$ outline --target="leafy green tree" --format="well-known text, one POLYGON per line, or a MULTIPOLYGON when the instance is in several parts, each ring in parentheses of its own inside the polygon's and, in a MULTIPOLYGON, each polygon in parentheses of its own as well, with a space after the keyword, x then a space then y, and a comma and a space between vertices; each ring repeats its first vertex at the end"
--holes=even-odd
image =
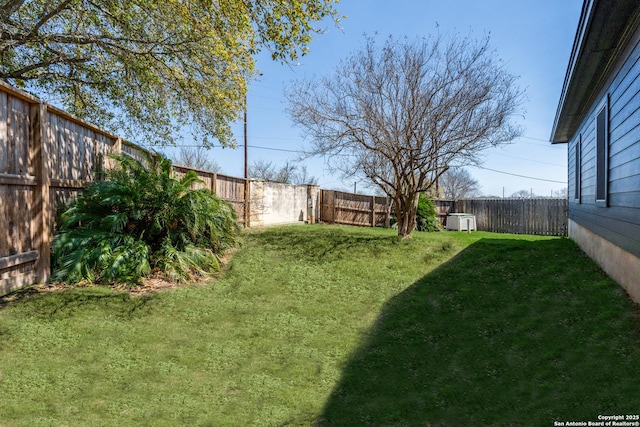
POLYGON ((416 230, 421 231, 427 231, 431 232, 440 230, 439 222, 437 216, 435 205, 433 201, 423 194, 419 194, 418 204, 416 212, 416 230))
POLYGON ((197 275, 202 275, 219 268, 219 255, 234 244, 237 234, 236 215, 232 206, 207 189, 194 190, 189 187, 200 180, 192 170, 179 179, 172 177, 172 163, 162 156, 147 157, 147 166, 126 155, 113 156, 119 166, 107 171, 107 180, 92 182, 77 199, 70 202, 59 218, 59 232, 54 238, 52 244, 54 279, 71 283, 86 281, 98 283, 136 283, 154 269, 162 272, 171 280, 186 281, 197 275))
POLYGON ((0 79, 24 88, 61 105, 72 113, 132 140, 163 144, 172 141, 187 123, 197 139, 207 146, 214 137, 224 145, 233 143, 229 125, 242 109, 247 80, 256 74, 254 54, 266 48, 275 60, 292 61, 305 52, 313 34, 319 31, 312 25, 328 16, 338 21, 333 5, 337 0, 91 0, 5 0, 0 3, 0 79))

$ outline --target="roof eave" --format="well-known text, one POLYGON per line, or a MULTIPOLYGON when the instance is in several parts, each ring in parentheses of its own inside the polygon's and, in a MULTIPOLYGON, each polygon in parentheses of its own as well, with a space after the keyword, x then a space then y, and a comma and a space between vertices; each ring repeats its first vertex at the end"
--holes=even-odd
POLYGON ((564 136, 564 132, 561 132, 559 127, 561 118, 565 119, 563 113, 569 85, 572 76, 576 68, 577 58, 581 51, 581 47, 586 29, 591 16, 593 0, 585 0, 583 4, 582 10, 575 36, 571 54, 564 81, 559 103, 553 125, 551 139, 552 144, 558 143, 567 142, 569 138, 564 136))
POLYGON ((561 95, 552 130, 551 143, 564 143, 571 139, 604 85, 615 64, 638 25, 640 13, 640 4, 635 0, 618 0, 614 2, 599 0, 585 0, 582 11, 561 95))

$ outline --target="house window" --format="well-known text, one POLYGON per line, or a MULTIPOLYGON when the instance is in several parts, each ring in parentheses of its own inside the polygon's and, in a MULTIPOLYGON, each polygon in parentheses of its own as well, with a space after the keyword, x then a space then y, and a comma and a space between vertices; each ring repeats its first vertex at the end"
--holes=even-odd
POLYGON ((582 136, 581 133, 576 141, 575 152, 575 165, 574 188, 574 198, 576 203, 580 203, 581 197, 581 176, 582 172, 581 163, 582 136))
POLYGON ((599 206, 607 206, 608 192, 608 144, 609 140, 608 117, 608 96, 600 105, 596 111, 596 204, 599 206))

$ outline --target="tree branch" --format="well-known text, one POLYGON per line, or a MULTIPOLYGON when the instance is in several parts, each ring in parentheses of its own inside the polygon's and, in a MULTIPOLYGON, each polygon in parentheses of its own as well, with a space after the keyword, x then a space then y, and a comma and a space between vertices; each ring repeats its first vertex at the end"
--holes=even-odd
POLYGON ((57 57, 50 60, 32 64, 17 70, 12 71, 8 73, 0 73, 0 78, 5 79, 33 80, 42 77, 42 74, 29 76, 25 74, 37 69, 46 69, 55 64, 62 63, 68 64, 77 63, 81 63, 90 61, 90 58, 67 58, 57 57))
POLYGON ((2 31, 4 34, 4 28, 9 22, 10 18, 23 4, 26 0, 6 0, 0 8, 0 23, 3 29, 2 31))
POLYGON ((33 27, 30 32, 24 35, 21 39, 23 40, 27 40, 38 34, 39 29, 52 18, 60 14, 73 0, 63 0, 59 5, 51 10, 43 16, 40 19, 33 27))

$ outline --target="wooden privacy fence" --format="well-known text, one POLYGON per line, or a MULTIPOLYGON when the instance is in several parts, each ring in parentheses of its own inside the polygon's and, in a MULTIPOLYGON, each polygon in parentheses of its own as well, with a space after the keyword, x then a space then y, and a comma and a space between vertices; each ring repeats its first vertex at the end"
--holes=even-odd
POLYGON ((105 166, 106 155, 122 148, 122 141, 115 136, 44 103, 29 95, 3 84, 0 87, 0 293, 36 282, 45 282, 49 275, 50 242, 58 203, 76 194, 87 182, 96 178, 105 166))
MULTIPOLYGON (((46 283, 50 274, 50 242, 54 232, 58 206, 79 193, 88 183, 101 177, 105 169, 112 166, 109 154, 123 152, 141 160, 148 151, 122 140, 121 138, 45 103, 30 95, 0 82, 0 295, 33 283, 46 283)), ((567 201, 559 199, 475 199, 436 203, 442 217, 451 212, 466 212, 476 215, 478 229, 497 232, 564 235, 567 229, 567 201)), ((295 220, 314 217, 317 202, 319 218, 321 222, 362 226, 389 226, 389 205, 388 198, 321 189, 318 203, 316 199, 317 190, 306 188, 303 196, 295 197, 295 220)), ((249 227, 251 214, 250 180, 195 169, 202 182, 194 186, 209 188, 233 205, 238 215, 239 223, 249 227)), ((286 213, 272 208, 271 214, 288 221, 286 213)), ((179 175, 191 169, 174 165, 174 172, 179 175)), ((280 193, 280 190, 262 194, 263 203, 266 198, 280 193)), ((277 220, 261 218, 257 223, 273 222, 277 220)))
POLYGON ((386 197, 371 196, 344 192, 331 190, 321 190, 320 201, 320 221, 333 224, 341 224, 361 226, 389 226, 389 205, 386 197))
MULTIPOLYGON (((50 274, 50 242, 54 231, 58 205, 74 196, 90 182, 100 177, 105 168, 112 167, 108 154, 124 152, 142 160, 147 151, 127 142, 112 134, 45 103, 34 97, 0 82, 0 295, 27 285, 46 282, 50 274)), ((234 205, 241 224, 248 225, 245 198, 247 191, 246 180, 202 171, 196 171, 206 186, 234 205)), ((176 173, 185 173, 187 168, 175 167, 176 173)))
POLYGON ((174 165, 173 167, 176 175, 183 175, 191 170, 195 171, 202 183, 198 183, 194 184, 194 188, 207 188, 214 192, 221 198, 231 203, 236 212, 239 224, 243 226, 248 225, 245 208, 245 187, 247 180, 243 178, 238 178, 221 174, 174 165))
POLYGON ((467 213, 475 215, 477 230, 486 231, 503 233, 567 236, 568 206, 568 199, 552 198, 510 199, 471 199, 451 201, 435 201, 436 207, 441 221, 445 226, 447 213, 467 213))

